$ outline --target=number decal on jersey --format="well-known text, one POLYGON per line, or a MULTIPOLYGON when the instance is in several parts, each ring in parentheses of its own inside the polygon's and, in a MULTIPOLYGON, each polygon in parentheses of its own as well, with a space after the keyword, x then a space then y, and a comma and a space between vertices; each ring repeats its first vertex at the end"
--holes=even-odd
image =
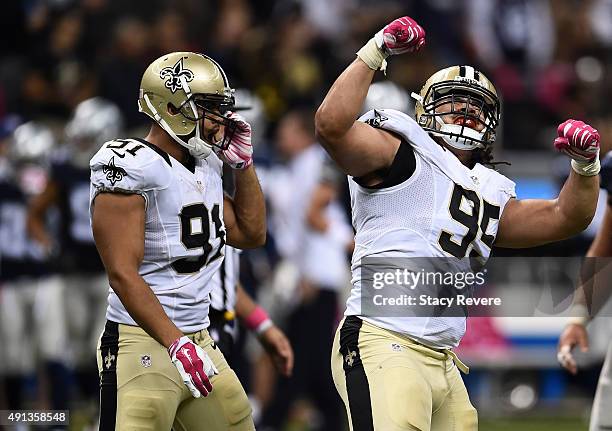
MULTIPOLYGON (((440 235, 438 240, 439 244, 443 250, 455 257, 460 258, 466 257, 469 246, 477 239, 479 232, 481 233, 480 238, 484 244, 491 248, 495 238, 493 235, 487 235, 486 232, 491 219, 499 219, 500 211, 500 207, 481 199, 475 191, 471 190, 467 190, 455 183, 449 207, 449 211, 452 218, 466 227, 468 231, 459 243, 453 239, 453 234, 443 230, 440 235), (466 211, 465 206, 461 207, 464 201, 471 207, 471 211, 466 211), (481 209, 483 210, 481 218, 481 209)), ((472 250, 471 256, 477 255, 476 251, 472 250)))
POLYGON ((220 257, 222 257, 222 251, 225 244, 225 231, 222 223, 220 217, 220 208, 219 204, 214 204, 213 208, 211 212, 217 238, 220 238, 220 245, 218 250, 216 254, 211 258, 210 262, 211 262, 220 257))
POLYGON ((203 266, 222 256, 222 250, 225 243, 225 232, 220 217, 220 209, 219 204, 215 204, 209 216, 209 211, 203 203, 197 203, 183 207, 179 216, 181 227, 181 243, 189 250, 201 248, 203 253, 196 257, 178 259, 172 263, 172 266, 177 273, 182 274, 186 274, 198 272, 203 266), (215 236, 220 239, 216 254, 208 261, 209 256, 213 249, 210 239, 210 220, 211 216, 215 229, 215 236))
POLYGON ((137 144, 130 148, 124 148, 129 144, 133 142, 129 140, 125 140, 117 139, 108 144, 107 143, 107 148, 112 150, 119 158, 124 158, 127 152, 133 156, 136 156, 137 151, 145 146, 141 144, 137 144), (117 150, 123 150, 123 152, 115 151, 117 150))

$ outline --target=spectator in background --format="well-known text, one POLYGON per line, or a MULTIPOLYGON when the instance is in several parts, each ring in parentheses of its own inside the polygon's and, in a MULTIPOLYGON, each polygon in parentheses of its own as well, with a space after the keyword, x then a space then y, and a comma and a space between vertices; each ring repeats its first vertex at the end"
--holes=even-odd
MULTIPOLYGON (((271 405, 264 411, 262 428, 279 429, 289 416, 294 401, 305 398, 312 402, 321 415, 317 429, 328 430, 337 430, 341 428, 342 411, 340 401, 329 378, 330 372, 329 360, 325 355, 329 352, 338 315, 338 293, 348 281, 346 250, 352 239, 352 233, 344 212, 336 201, 337 174, 323 168, 325 156, 321 148, 315 144, 312 112, 307 110, 293 110, 286 114, 280 122, 277 131, 277 148, 287 161, 287 165, 264 177, 264 192, 270 203, 271 229, 275 234, 275 244, 286 265, 293 267, 297 275, 294 290, 285 292, 285 298, 292 298, 291 304, 293 308, 287 316, 285 325, 288 336, 295 350, 294 376, 288 380, 280 380, 271 405)), ((292 289, 284 284, 283 289, 292 289)))
POLYGON ((590 9, 588 15, 590 27, 597 41, 609 50, 612 48, 612 26, 609 25, 612 18, 612 0, 592 0, 590 9))
POLYGON ((113 32, 113 48, 110 54, 102 63, 99 71, 100 87, 100 93, 117 105, 125 116, 126 129, 130 129, 145 124, 147 119, 135 109, 134 101, 138 95, 135 91, 140 87, 141 76, 151 59, 151 30, 138 18, 127 17, 120 20, 116 25, 113 32))
POLYGON ((549 0, 476 0, 467 2, 466 28, 471 47, 478 62, 483 68, 485 73, 490 73, 503 97, 505 120, 511 124, 521 124, 521 127, 504 127, 502 140, 515 148, 522 146, 533 147, 533 136, 537 136, 538 132, 534 127, 541 128, 540 124, 532 118, 537 111, 533 109, 534 101, 533 96, 538 73, 552 61, 556 46, 554 22, 549 0))
POLYGON ((548 65, 552 59, 555 47, 555 37, 554 24, 549 0, 474 0, 466 3, 467 9, 467 32, 478 61, 489 70, 495 71, 499 68, 516 65, 518 70, 512 71, 519 74, 527 73, 527 79, 533 70, 548 65))
POLYGON ((169 11, 158 16, 154 28, 154 37, 157 42, 157 50, 160 54, 178 51, 186 51, 195 52, 199 51, 199 47, 189 39, 187 32, 188 28, 187 21, 182 14, 170 9, 169 11))

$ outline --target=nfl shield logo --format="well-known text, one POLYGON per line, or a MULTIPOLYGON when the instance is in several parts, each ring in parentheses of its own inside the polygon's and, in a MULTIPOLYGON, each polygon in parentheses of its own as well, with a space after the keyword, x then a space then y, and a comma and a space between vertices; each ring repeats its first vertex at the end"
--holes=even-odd
POLYGON ((152 364, 150 355, 142 355, 141 358, 141 365, 146 368, 150 367, 151 365, 152 364))

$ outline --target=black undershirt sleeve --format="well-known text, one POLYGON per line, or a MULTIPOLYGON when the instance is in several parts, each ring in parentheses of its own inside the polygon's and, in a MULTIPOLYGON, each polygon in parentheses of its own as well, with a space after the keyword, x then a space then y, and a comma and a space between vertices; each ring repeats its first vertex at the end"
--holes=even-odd
POLYGON ((372 189, 382 189, 398 185, 409 179, 413 174, 416 168, 416 159, 412 145, 402 139, 399 147, 393 161, 389 167, 379 170, 367 175, 368 178, 372 175, 382 180, 379 184, 367 186, 363 184, 366 176, 356 177, 352 178, 356 183, 365 188, 372 189))

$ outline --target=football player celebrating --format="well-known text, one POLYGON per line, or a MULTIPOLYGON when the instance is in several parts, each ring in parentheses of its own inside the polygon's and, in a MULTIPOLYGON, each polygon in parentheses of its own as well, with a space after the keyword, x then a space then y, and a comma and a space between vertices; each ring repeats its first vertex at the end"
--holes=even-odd
POLYGON ((316 114, 316 128, 321 143, 341 168, 348 174, 356 245, 352 260, 353 286, 344 319, 337 332, 332 353, 333 379, 346 407, 352 430, 477 430, 477 416, 458 371, 466 368, 450 349, 457 346, 465 331, 465 317, 385 317, 365 315, 361 308, 363 258, 373 257, 403 257, 456 258, 457 271, 471 271, 467 257, 478 256, 485 262, 493 245, 505 247, 530 247, 570 237, 586 228, 594 214, 598 196, 599 138, 597 131, 580 121, 568 120, 559 127, 555 147, 572 157, 572 172, 556 200, 516 200, 514 183, 486 165, 491 159, 491 151, 500 117, 500 103, 494 86, 483 74, 468 65, 443 69, 429 78, 416 98, 416 121, 404 113, 393 110, 374 110, 355 121, 376 71, 385 65, 387 56, 417 51, 425 44, 425 32, 413 19, 404 16, 388 24, 358 51, 357 57, 334 83, 316 114))
MULTIPOLYGON (((559 340, 558 349, 558 360, 563 367, 573 374, 577 374, 577 364, 571 352, 574 347, 579 346, 582 352, 588 351, 589 341, 586 326, 596 312, 593 308, 587 308, 586 297, 594 298, 596 293, 596 297, 604 300, 609 294, 609 278, 605 278, 603 289, 600 283, 590 283, 591 292, 587 292, 587 286, 577 292, 576 303, 572 309, 572 318, 564 330, 559 340)), ((602 160, 601 185, 608 193, 608 200, 602 224, 586 256, 592 258, 608 258, 612 256, 612 151, 602 160)), ((604 364, 602 368, 592 409, 589 430, 594 431, 609 429, 612 425, 612 413, 609 408, 612 398, 612 345, 610 343, 604 364)), ((605 259, 604 266, 609 266, 609 259, 605 259)), ((605 277, 601 272, 597 277, 605 277)))
POLYGON ((104 145, 91 161, 91 211, 93 235, 111 285, 106 326, 101 338, 98 353, 101 387, 100 429, 211 430, 253 430, 254 426, 247 397, 236 376, 207 332, 210 297, 210 279, 222 263, 225 243, 242 248, 258 247, 265 242, 265 212, 263 196, 253 167, 250 125, 230 111, 234 104, 233 91, 221 66, 208 56, 187 52, 176 52, 159 57, 144 71, 139 96, 139 109, 154 121, 145 139, 114 140, 104 145), (221 173, 224 162, 235 169, 236 191, 233 200, 223 194, 221 173))

